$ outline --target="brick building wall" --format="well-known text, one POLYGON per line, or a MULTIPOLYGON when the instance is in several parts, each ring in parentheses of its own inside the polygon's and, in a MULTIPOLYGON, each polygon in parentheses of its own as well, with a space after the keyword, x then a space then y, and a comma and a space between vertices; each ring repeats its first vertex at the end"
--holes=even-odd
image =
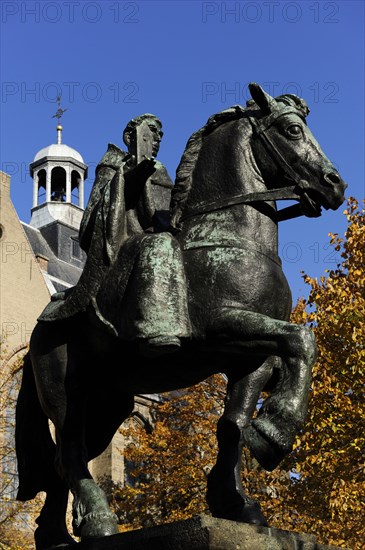
POLYGON ((10 176, 0 171, 0 324, 2 341, 7 354, 13 354, 16 350, 24 348, 29 341, 31 333, 35 325, 38 316, 49 301, 50 295, 45 282, 38 262, 30 246, 10 198, 10 176))

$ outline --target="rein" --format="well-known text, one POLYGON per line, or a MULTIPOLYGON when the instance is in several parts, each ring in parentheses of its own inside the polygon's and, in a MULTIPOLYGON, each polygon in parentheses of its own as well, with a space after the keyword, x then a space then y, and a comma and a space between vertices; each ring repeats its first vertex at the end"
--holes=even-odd
MULTIPOLYGON (((273 113, 267 117, 258 120, 251 117, 248 117, 256 135, 261 139, 265 147, 275 162, 277 163, 296 185, 286 186, 286 187, 251 193, 241 194, 224 199, 201 203, 182 216, 181 221, 195 216, 220 210, 236 205, 243 204, 248 204, 260 201, 293 200, 300 200, 299 190, 307 188, 307 182, 300 177, 287 162, 280 151, 276 148, 275 144, 266 133, 278 117, 284 114, 293 113, 298 114, 298 110, 289 109, 281 110, 277 113, 273 113)), ((296 204, 285 208, 275 213, 275 222, 283 221, 303 215, 300 205, 296 204)))
MULTIPOLYGON (((289 200, 297 200, 301 197, 294 190, 297 186, 290 186, 282 188, 269 190, 261 192, 255 192, 246 194, 242 194, 212 202, 205 202, 198 206, 192 209, 186 214, 181 217, 182 221, 191 217, 224 209, 235 205, 244 204, 248 204, 260 201, 289 200)), ((281 212, 292 210, 293 207, 288 207, 276 213, 278 218, 281 212)), ((280 216, 280 221, 290 218, 280 216)), ((301 211, 296 215, 302 215, 301 211)), ((294 205, 295 208, 299 207, 299 205, 294 205)))

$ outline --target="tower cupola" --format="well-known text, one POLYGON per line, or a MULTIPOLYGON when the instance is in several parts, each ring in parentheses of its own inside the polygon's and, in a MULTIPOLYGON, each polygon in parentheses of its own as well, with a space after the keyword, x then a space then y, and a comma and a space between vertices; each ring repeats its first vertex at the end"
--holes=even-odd
POLYGON ((84 182, 87 177, 87 166, 79 152, 62 142, 62 134, 63 128, 59 121, 66 109, 61 109, 59 96, 58 101, 58 109, 54 117, 58 118, 57 133, 57 142, 41 149, 35 156, 33 161, 30 165, 30 173, 33 179, 33 205, 31 211, 32 215, 30 225, 39 228, 55 221, 60 221, 78 230, 80 225, 84 207, 84 182))

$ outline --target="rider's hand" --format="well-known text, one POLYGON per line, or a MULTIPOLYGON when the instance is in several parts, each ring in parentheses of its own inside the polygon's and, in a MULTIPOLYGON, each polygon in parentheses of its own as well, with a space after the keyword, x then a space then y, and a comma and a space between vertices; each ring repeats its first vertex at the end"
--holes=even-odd
POLYGON ((155 166, 156 162, 154 158, 149 158, 143 160, 135 166, 124 173, 125 181, 125 199, 127 208, 133 208, 137 202, 149 177, 155 172, 156 168, 155 166))
POLYGON ((151 158, 147 158, 143 160, 139 163, 131 168, 127 169, 124 174, 126 179, 131 182, 136 182, 144 184, 150 176, 154 173, 156 169, 155 165, 156 163, 155 159, 152 156, 151 158))

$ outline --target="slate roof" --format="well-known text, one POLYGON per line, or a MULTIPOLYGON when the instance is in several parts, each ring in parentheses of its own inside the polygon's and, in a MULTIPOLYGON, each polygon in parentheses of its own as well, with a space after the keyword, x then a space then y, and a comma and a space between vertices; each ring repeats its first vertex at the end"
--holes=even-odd
MULTIPOLYGON (((81 274, 85 260, 85 255, 81 250, 80 259, 76 259, 71 256, 71 243, 68 242, 71 238, 77 241, 77 235, 73 229, 67 227, 64 232, 69 236, 65 240, 64 245, 60 249, 60 244, 51 239, 47 242, 40 229, 35 228, 23 222, 21 222, 23 228, 28 239, 30 245, 35 255, 40 255, 48 259, 48 272, 42 271, 51 294, 70 287, 76 284, 81 274), (69 252, 69 258, 67 258, 67 252, 69 252)), ((54 229, 59 232, 59 227, 54 229)))

